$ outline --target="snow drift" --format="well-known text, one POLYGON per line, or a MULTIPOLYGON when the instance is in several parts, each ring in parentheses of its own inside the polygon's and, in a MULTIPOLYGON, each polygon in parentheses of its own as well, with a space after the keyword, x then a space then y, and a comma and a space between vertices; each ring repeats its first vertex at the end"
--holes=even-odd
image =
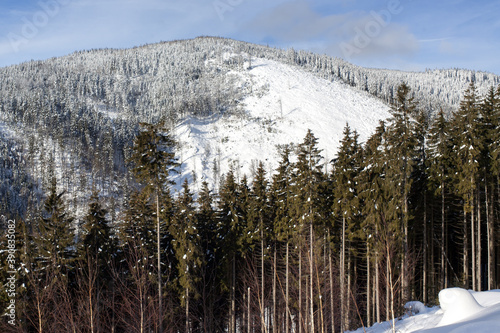
MULTIPOLYGON (((496 290, 481 292, 476 292, 459 288, 451 288, 442 290, 439 294, 440 307, 436 307, 423 309, 420 302, 410 302, 406 306, 410 314, 406 315, 396 322, 396 332, 403 333, 417 332, 420 333, 489 333, 500 332, 500 290, 496 290)), ((366 329, 366 333, 383 333, 392 331, 391 322, 383 322, 366 329)), ((358 333, 364 332, 362 328, 354 332, 358 333)))

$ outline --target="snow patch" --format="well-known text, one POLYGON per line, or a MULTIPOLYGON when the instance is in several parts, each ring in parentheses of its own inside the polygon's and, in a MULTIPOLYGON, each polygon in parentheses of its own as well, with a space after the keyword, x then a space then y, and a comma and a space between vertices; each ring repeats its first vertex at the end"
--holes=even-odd
POLYGON ((439 296, 439 300, 441 308, 444 312, 443 317, 437 326, 444 326, 459 322, 481 311, 483 308, 476 300, 469 291, 459 288, 450 288, 440 291, 439 296))

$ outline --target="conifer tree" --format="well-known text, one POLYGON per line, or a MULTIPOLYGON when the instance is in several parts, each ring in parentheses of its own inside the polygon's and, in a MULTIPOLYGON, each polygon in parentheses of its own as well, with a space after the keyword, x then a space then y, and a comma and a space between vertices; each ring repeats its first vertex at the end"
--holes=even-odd
POLYGON ((246 229, 245 220, 246 213, 242 208, 243 201, 240 201, 240 186, 236 183, 233 170, 231 170, 226 176, 220 190, 219 215, 219 230, 220 238, 224 239, 224 246, 222 250, 224 254, 224 260, 227 274, 224 283, 229 292, 229 314, 228 331, 231 333, 236 333, 236 270, 237 262, 242 256, 241 252, 244 239, 241 237, 246 229))
POLYGON ((40 261, 44 266, 49 265, 58 271, 65 274, 74 255, 71 245, 73 245, 74 239, 73 229, 71 225, 73 220, 66 210, 63 198, 64 192, 57 193, 57 184, 55 176, 52 180, 49 195, 45 201, 42 213, 38 223, 39 235, 37 242, 38 253, 40 261))
POLYGON ((477 260, 476 219, 476 197, 477 181, 479 170, 479 159, 482 146, 479 135, 479 114, 478 99, 474 82, 471 82, 468 88, 465 92, 458 111, 453 116, 453 129, 455 160, 453 161, 457 171, 455 174, 455 187, 463 201, 463 226, 464 230, 463 251, 463 283, 465 288, 469 288, 469 273, 470 269, 469 262, 469 249, 471 249, 472 269, 472 288, 477 290, 476 266, 477 260), (470 216, 470 230, 467 224, 467 216, 470 216), (469 247, 469 239, 471 242, 469 247))
POLYGON ((495 225, 495 218, 493 213, 493 209, 495 201, 495 187, 494 185, 497 180, 495 176, 498 162, 498 146, 500 138, 500 120, 499 97, 494 87, 490 87, 480 106, 480 127, 479 129, 482 141, 482 148, 480 164, 480 172, 484 190, 485 204, 485 212, 487 228, 487 286, 488 290, 494 288, 495 284, 495 225))
POLYGON ((379 270, 384 252, 382 232, 383 224, 386 215, 388 201, 387 188, 385 185, 385 177, 387 164, 385 160, 385 152, 386 130, 384 121, 381 121, 375 132, 367 141, 364 148, 362 168, 359 178, 359 192, 360 199, 363 203, 362 212, 363 216, 362 229, 366 231, 367 245, 374 253, 373 254, 368 251, 368 262, 373 258, 374 264, 374 281, 373 285, 375 305, 372 310, 374 321, 381 322, 380 285, 380 274, 379 270))
MULTIPOLYGON (((307 259, 309 266, 309 277, 315 277, 314 266, 314 227, 321 219, 320 213, 322 200, 320 187, 324 180, 322 169, 320 150, 317 146, 318 140, 309 129, 303 141, 298 147, 297 161, 294 166, 293 176, 294 180, 293 190, 294 196, 291 213, 296 223, 299 227, 300 233, 309 234, 309 239, 302 240, 304 244, 308 244, 309 251, 307 259)), ((310 312, 309 317, 310 321, 308 324, 313 332, 315 327, 314 310, 314 286, 312 278, 306 293, 306 302, 309 301, 309 308, 310 312)), ((300 274, 299 273, 299 287, 302 283, 300 274)), ((302 321, 300 310, 299 311, 299 322, 302 321)), ((299 260, 303 256, 299 253, 299 260)))
POLYGON ((143 182, 146 190, 151 191, 155 198, 156 214, 156 229, 157 237, 156 241, 157 249, 156 254, 157 258, 158 288, 159 332, 163 333, 162 281, 161 254, 161 232, 162 228, 160 218, 160 200, 161 194, 168 189, 168 185, 172 183, 169 179, 169 174, 175 171, 178 164, 174 150, 175 142, 170 135, 164 132, 164 124, 160 123, 156 125, 141 123, 142 129, 134 141, 134 147, 131 160, 134 165, 133 171, 137 179, 143 182))
MULTIPOLYGON (((126 209, 124 213, 123 223, 121 224, 120 233, 121 242, 125 247, 125 251, 128 251, 128 247, 139 247, 140 255, 148 259, 145 262, 151 263, 156 250, 156 233, 154 217, 154 206, 148 192, 143 190, 137 191, 132 192, 126 204, 126 209)), ((149 267, 148 270, 154 269, 153 267, 149 267)))
POLYGON ((402 285, 401 287, 402 291, 401 295, 403 304, 409 301, 410 293, 410 276, 408 267, 408 263, 410 251, 409 244, 409 224, 412 217, 410 203, 410 193, 412 185, 412 174, 414 166, 416 139, 414 135, 415 122, 415 118, 417 114, 417 106, 415 100, 410 94, 410 89, 407 84, 403 83, 398 87, 395 102, 391 109, 391 115, 390 124, 388 128, 388 150, 389 154, 387 157, 391 162, 389 165, 387 177, 391 179, 386 185, 392 185, 394 198, 392 207, 390 212, 393 220, 399 223, 402 236, 401 279, 402 285))
POLYGON ((432 194, 439 198, 439 208, 441 222, 440 235, 440 280, 441 282, 440 289, 447 288, 449 279, 448 274, 447 254, 448 250, 447 244, 448 240, 448 234, 446 200, 447 196, 450 191, 451 181, 451 177, 450 170, 451 166, 452 150, 449 125, 445 118, 444 111, 441 109, 432 124, 429 130, 428 141, 429 169, 429 182, 428 184, 429 190, 434 192, 432 194))
POLYGON ((193 195, 190 191, 187 178, 183 184, 183 191, 175 203, 175 213, 174 218, 170 226, 170 233, 173 238, 172 244, 176 255, 178 276, 181 289, 180 295, 181 303, 186 308, 186 332, 190 332, 190 298, 199 298, 199 292, 196 287, 199 279, 199 271, 202 264, 200 256, 200 242, 197 227, 193 195))
POLYGON ((216 331, 215 327, 220 326, 215 321, 222 317, 215 312, 218 305, 221 301, 219 296, 222 291, 218 282, 223 276, 224 272, 219 265, 222 261, 220 247, 222 243, 217 240, 218 233, 217 218, 215 210, 213 206, 213 197, 209 190, 208 183, 204 181, 201 188, 197 201, 198 209, 196 215, 196 230, 198 231, 200 242, 200 248, 199 250, 201 262, 199 286, 198 289, 200 292, 202 320, 200 324, 203 332, 207 332, 216 331))
MULTIPOLYGON (((111 231, 106 218, 107 212, 102 206, 99 200, 98 192, 94 190, 90 200, 88 212, 84 219, 82 230, 83 232, 81 244, 79 244, 79 267, 78 282, 79 286, 78 291, 80 303, 79 305, 84 313, 82 316, 87 316, 81 320, 87 323, 91 332, 98 331, 101 326, 107 307, 104 300, 113 297, 112 293, 106 293, 113 290, 115 281, 112 278, 111 268, 114 263, 113 259, 117 253, 114 239, 112 238, 111 231)), ((109 308, 108 313, 114 310, 109 308)), ((110 313, 111 317, 115 314, 110 313)))
POLYGON ((292 168, 292 164, 290 161, 291 147, 287 144, 280 153, 281 159, 276 173, 273 177, 271 192, 274 212, 273 221, 273 225, 274 235, 276 242, 284 242, 286 247, 285 252, 285 314, 285 332, 290 331, 290 319, 291 315, 290 304, 290 242, 291 238, 292 240, 294 227, 290 213, 292 197, 293 197, 291 176, 292 168))
POLYGON ((111 233, 111 229, 106 218, 107 210, 102 207, 97 191, 94 191, 90 199, 88 214, 85 216, 82 228, 83 232, 83 237, 80 252, 80 257, 86 261, 87 257, 97 261, 99 268, 104 270, 115 253, 115 245, 111 233))
POLYGON ((422 268, 422 279, 421 283, 422 298, 425 304, 429 293, 429 278, 433 278, 434 258, 429 250, 433 247, 434 241, 433 237, 432 224, 430 220, 428 184, 429 172, 429 166, 427 146, 428 144, 427 140, 429 127, 429 113, 423 110, 418 110, 415 119, 415 123, 413 136, 415 137, 414 157, 413 170, 411 175, 413 182, 411 189, 410 198, 411 205, 414 212, 414 218, 415 222, 411 228, 413 235, 413 244, 418 248, 423 248, 421 264, 422 268), (421 234, 423 237, 416 237, 421 234))
POLYGON ((249 232, 257 234, 256 235, 255 239, 260 241, 260 277, 261 287, 260 294, 261 330, 265 332, 265 314, 264 310, 265 306, 265 258, 266 254, 265 248, 266 240, 270 231, 271 214, 268 199, 268 183, 266 177, 266 173, 262 162, 260 162, 254 179, 250 196, 248 211, 248 227, 253 228, 249 232))
POLYGON ((361 236, 359 225, 359 214, 360 210, 357 183, 361 165, 361 150, 357 141, 358 136, 356 132, 352 133, 349 125, 345 125, 343 138, 340 143, 340 147, 333 165, 332 180, 333 192, 333 205, 332 210, 337 218, 335 220, 339 221, 342 225, 340 233, 341 237, 340 264, 341 308, 342 317, 341 332, 350 329, 350 310, 347 305, 351 288, 352 274, 350 270, 353 266, 352 264, 353 254, 352 242, 361 236), (346 265, 348 269, 346 274, 346 265))

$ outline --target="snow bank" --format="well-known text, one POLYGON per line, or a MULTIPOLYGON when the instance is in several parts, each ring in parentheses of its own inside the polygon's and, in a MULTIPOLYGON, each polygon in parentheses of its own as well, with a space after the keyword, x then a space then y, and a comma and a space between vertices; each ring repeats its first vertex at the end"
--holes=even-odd
POLYGON ((483 308, 476 300, 469 291, 459 288, 450 288, 448 289, 440 290, 439 297, 440 306, 444 313, 443 317, 437 326, 443 326, 448 325, 462 321, 468 318, 483 310, 483 308))
MULTIPOLYGON (((451 288, 440 291, 439 295, 440 307, 427 308, 420 302, 410 302, 405 305, 408 314, 396 322, 396 332, 401 333, 408 333, 412 332, 425 333, 495 333, 500 332, 500 290, 496 290, 481 292, 476 292, 458 288, 451 288)), ((366 329, 366 333, 388 333, 392 331, 391 322, 383 322, 366 329)), ((359 333, 364 332, 362 328, 354 332, 359 333)))

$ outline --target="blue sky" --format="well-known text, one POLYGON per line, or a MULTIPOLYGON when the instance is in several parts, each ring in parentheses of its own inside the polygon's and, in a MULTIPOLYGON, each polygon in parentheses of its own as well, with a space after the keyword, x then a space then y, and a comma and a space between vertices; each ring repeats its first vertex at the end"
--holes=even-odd
POLYGON ((294 0, 49 0, 2 0, 0 4, 0 67, 33 59, 43 59, 68 54, 78 50, 108 47, 125 48, 156 42, 210 35, 219 36, 285 48, 304 49, 339 57, 363 66, 407 70, 423 70, 427 68, 465 68, 489 71, 500 75, 500 1, 470 0, 294 0))

